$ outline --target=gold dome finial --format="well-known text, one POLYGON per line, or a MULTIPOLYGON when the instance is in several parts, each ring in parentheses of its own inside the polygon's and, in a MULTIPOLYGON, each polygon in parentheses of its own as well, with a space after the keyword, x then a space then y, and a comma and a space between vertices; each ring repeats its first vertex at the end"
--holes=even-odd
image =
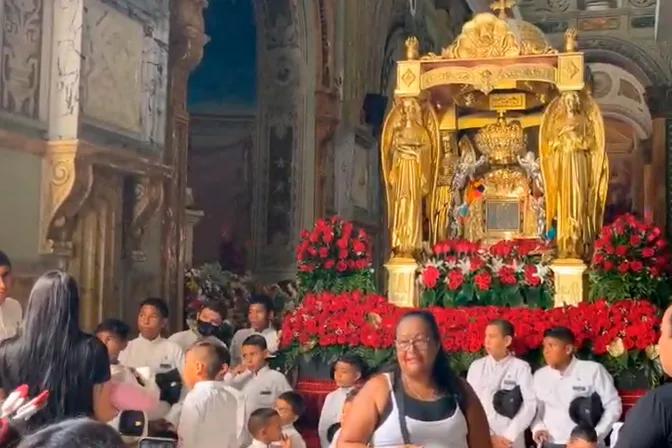
POLYGON ((572 28, 568 28, 565 33, 565 51, 569 53, 576 51, 576 45, 577 33, 576 29, 572 28))
POLYGON ((417 60, 419 57, 420 50, 419 46, 419 42, 415 35, 407 38, 405 42, 406 52, 406 60, 417 60))
POLYGON ((489 163, 495 165, 507 165, 515 163, 518 156, 524 153, 527 146, 527 137, 521 124, 518 120, 507 121, 504 111, 498 111, 498 117, 495 122, 485 126, 478 131, 474 138, 474 142, 479 151, 487 158, 489 163))
POLYGON ((513 8, 517 3, 513 0, 495 0, 490 6, 491 9, 496 12, 499 12, 499 19, 506 19, 507 17, 506 10, 513 8))

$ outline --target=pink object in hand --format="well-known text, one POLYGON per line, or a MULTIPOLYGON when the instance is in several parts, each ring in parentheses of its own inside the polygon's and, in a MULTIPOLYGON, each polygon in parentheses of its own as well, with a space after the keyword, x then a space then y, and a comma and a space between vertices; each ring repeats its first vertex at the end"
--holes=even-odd
POLYGON ((132 410, 147 412, 153 411, 159 403, 159 391, 146 388, 139 385, 126 382, 113 382, 112 386, 111 399, 113 404, 119 411, 132 410))

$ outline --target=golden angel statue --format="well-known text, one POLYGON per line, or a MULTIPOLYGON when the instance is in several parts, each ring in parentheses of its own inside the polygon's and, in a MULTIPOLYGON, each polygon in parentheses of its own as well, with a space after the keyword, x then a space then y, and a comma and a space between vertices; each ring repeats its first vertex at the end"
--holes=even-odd
POLYGON ((540 129, 540 160, 545 189, 546 211, 546 225, 549 229, 555 219, 558 259, 584 259, 590 255, 589 250, 602 224, 608 184, 608 163, 605 147, 605 135, 603 119, 597 104, 586 92, 564 92, 550 103, 543 117, 540 129))
POLYGON ((387 199, 388 225, 390 232, 392 253, 393 257, 412 258, 417 250, 421 249, 423 240, 423 200, 427 198, 433 185, 432 168, 437 148, 433 135, 438 135, 438 121, 432 124, 432 133, 424 126, 422 107, 415 98, 403 98, 394 107, 387 118, 383 130, 381 150, 381 159, 387 199))
POLYGON ((447 239, 450 235, 449 228, 449 219, 451 215, 453 196, 452 182, 455 174, 458 156, 457 151, 457 140, 455 132, 442 136, 441 140, 442 144, 441 155, 436 166, 435 183, 431 196, 430 216, 431 234, 431 243, 447 239))

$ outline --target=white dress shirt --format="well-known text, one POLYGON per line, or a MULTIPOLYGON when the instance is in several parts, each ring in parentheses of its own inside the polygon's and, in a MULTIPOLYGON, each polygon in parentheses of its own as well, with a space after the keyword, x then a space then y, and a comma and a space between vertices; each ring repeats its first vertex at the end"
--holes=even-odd
POLYGON ((549 432, 550 438, 549 443, 560 444, 566 444, 570 437, 570 433, 576 425, 570 418, 569 409, 571 402, 578 397, 587 397, 596 392, 601 399, 604 410, 603 416, 595 429, 599 438, 602 442, 612 429, 613 424, 619 420, 622 410, 622 403, 614 384, 613 379, 606 369, 597 362, 581 360, 574 358, 563 373, 548 366, 542 368, 535 372, 533 381, 535 393, 537 398, 537 413, 531 429, 533 433, 540 430, 545 430, 549 432))
POLYGON ((272 446, 270 445, 268 445, 258 440, 254 439, 253 439, 251 443, 248 447, 249 448, 268 448, 272 446))
POLYGON ((230 423, 238 421, 239 405, 237 398, 226 387, 221 381, 203 381, 196 384, 192 390, 188 393, 184 401, 177 430, 180 448, 238 448, 240 444, 238 426, 230 423))
POLYGON ((524 439, 524 432, 534 419, 536 411, 536 399, 534 391, 531 369, 528 363, 516 357, 508 356, 498 362, 490 355, 475 361, 470 365, 467 376, 467 380, 477 395, 486 413, 489 425, 492 433, 506 438, 513 443, 512 448, 525 448, 524 439), (514 388, 520 386, 523 402, 520 409, 514 418, 510 419, 496 412, 493 405, 493 398, 496 392, 503 389, 509 390, 514 388))
POLYGON ((329 448, 329 442, 327 436, 328 429, 334 424, 339 422, 343 406, 348 393, 353 390, 353 386, 348 388, 338 388, 327 395, 324 402, 321 413, 318 425, 318 431, 321 448, 329 448))
POLYGON ((231 386, 241 391, 245 397, 245 405, 248 418, 255 410, 262 408, 274 408, 276 399, 283 393, 292 390, 285 376, 281 373, 264 366, 256 374, 249 371, 244 372, 234 376, 227 376, 224 381, 231 386))
POLYGON ((184 331, 178 332, 171 335, 168 340, 177 344, 181 348, 184 353, 195 343, 199 340, 200 337, 198 333, 194 330, 189 329, 184 331))
MULTIPOLYGON (((175 343, 161 337, 160 336, 151 341, 140 336, 129 342, 127 348, 119 354, 119 362, 123 365, 134 368, 149 367, 154 374, 165 373, 176 368, 182 374, 184 365, 184 353, 180 347, 175 343)), ((168 403, 161 402, 157 409, 156 413, 152 413, 148 416, 153 420, 163 418, 175 426, 179 420, 179 411, 182 403, 177 403, 171 407, 168 403)), ((183 387, 183 398, 187 391, 183 387)))
POLYGON ((22 320, 22 309, 20 303, 13 298, 7 297, 2 305, 0 305, 0 341, 11 338, 16 335, 21 324, 22 320))
POLYGON ((239 329, 234 335, 231 342, 231 350, 232 366, 238 366, 242 361, 242 353, 241 351, 243 342, 250 336, 256 334, 262 335, 266 340, 269 356, 273 357, 278 350, 278 332, 272 327, 270 326, 261 332, 258 332, 251 328, 239 329))

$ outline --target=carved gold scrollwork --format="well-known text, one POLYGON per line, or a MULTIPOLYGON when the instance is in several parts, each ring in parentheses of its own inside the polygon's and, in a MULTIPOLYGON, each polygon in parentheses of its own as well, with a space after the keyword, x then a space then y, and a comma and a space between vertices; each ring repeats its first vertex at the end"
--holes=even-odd
POLYGON ((76 215, 82 208, 90 194, 92 188, 94 176, 91 161, 78 155, 78 140, 47 142, 46 155, 43 159, 42 190, 41 239, 40 244, 43 252, 55 254, 61 257, 68 258, 72 256, 72 235, 76 222, 76 215))
POLYGON ((145 254, 143 248, 143 238, 147 224, 163 204, 164 192, 162 179, 155 179, 144 177, 136 182, 134 186, 134 202, 132 219, 129 227, 128 238, 126 242, 128 251, 133 261, 140 262, 145 260, 145 254))

